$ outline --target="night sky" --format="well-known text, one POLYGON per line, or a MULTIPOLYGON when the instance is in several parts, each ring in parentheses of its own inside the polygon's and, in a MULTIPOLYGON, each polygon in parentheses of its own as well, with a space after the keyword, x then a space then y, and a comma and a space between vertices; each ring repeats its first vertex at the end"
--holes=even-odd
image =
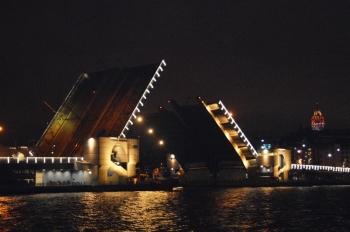
POLYGON ((350 9, 348 1, 156 1, 13 1, 0 2, 0 50, 1 54, 0 71, 0 124, 5 128, 0 138, 12 145, 26 145, 28 140, 39 138, 54 114, 43 102, 44 101, 57 110, 81 73, 98 71, 123 66, 131 67, 161 62, 164 58, 167 66, 146 103, 144 112, 154 112, 159 104, 168 109, 167 100, 174 99, 180 104, 193 104, 195 96, 200 96, 207 102, 223 101, 245 133, 255 135, 281 135, 298 129, 300 125, 308 126, 317 101, 325 118, 326 128, 350 128, 350 9))

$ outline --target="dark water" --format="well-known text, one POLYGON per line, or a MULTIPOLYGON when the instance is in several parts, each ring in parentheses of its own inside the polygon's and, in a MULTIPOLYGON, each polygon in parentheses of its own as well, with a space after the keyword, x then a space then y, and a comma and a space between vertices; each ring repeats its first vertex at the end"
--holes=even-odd
POLYGON ((350 186, 324 186, 322 187, 306 187, 244 188, 213 190, 186 190, 179 192, 125 192, 44 194, 0 197, 0 231, 307 231, 350 231, 350 221, 349 217, 350 207, 350 186))

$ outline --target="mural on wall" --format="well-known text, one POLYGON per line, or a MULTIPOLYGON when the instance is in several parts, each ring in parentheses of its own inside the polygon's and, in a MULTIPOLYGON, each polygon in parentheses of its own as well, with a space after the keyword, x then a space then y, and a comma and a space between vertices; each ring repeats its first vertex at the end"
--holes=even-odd
POLYGON ((282 169, 285 165, 284 156, 285 155, 281 154, 279 156, 280 160, 279 158, 279 165, 278 170, 282 169))
POLYGON ((111 161, 116 164, 119 165, 120 163, 124 163, 128 162, 128 158, 127 153, 123 147, 120 145, 118 144, 113 147, 111 155, 111 161))

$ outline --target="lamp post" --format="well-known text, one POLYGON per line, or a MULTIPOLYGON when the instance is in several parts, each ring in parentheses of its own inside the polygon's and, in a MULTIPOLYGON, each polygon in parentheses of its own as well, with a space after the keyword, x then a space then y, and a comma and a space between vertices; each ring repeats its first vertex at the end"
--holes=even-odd
POLYGON ((332 154, 330 153, 328 154, 329 162, 329 166, 331 166, 331 160, 332 154))
POLYGON ((4 127, 0 126, 0 145, 2 145, 2 136, 3 128, 4 127))
POLYGON ((144 119, 140 116, 138 116, 136 120, 136 121, 138 125, 137 124, 135 128, 136 130, 136 135, 138 139, 140 138, 140 134, 139 127, 143 120, 144 119))
POLYGON ((158 141, 158 149, 156 150, 158 150, 157 154, 158 152, 157 160, 158 158, 158 162, 164 163, 162 162, 167 159, 166 154, 165 145, 164 140, 160 139, 158 141))

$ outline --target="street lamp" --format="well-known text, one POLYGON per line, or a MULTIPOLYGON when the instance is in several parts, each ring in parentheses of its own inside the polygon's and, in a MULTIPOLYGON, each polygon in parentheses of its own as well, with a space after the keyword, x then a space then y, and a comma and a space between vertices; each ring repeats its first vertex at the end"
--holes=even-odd
POLYGON ((1 135, 3 131, 3 127, 1 125, 0 127, 0 145, 2 145, 2 136, 1 135))
POLYGON ((55 145, 52 146, 51 154, 53 157, 55 150, 55 145))
POLYGON ((331 153, 328 154, 329 160, 329 166, 332 165, 331 159, 332 155, 331 153))
POLYGON ((141 116, 138 116, 136 119, 136 121, 135 130, 137 138, 140 138, 140 130, 139 132, 140 128, 139 127, 141 126, 143 119, 141 116))

